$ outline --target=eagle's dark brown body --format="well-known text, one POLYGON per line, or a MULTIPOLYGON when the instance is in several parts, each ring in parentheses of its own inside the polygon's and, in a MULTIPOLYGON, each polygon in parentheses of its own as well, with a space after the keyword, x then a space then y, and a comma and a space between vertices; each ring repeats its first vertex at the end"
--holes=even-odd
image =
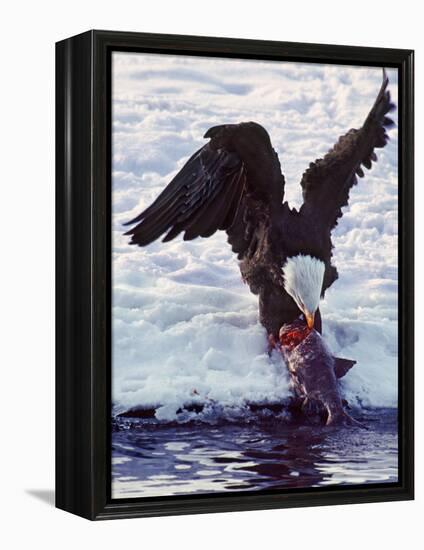
MULTIPOLYGON (((343 135, 324 158, 312 163, 303 175, 301 183, 304 202, 299 211, 290 208, 284 200, 284 181, 278 157, 264 128, 253 122, 217 126, 209 129, 204 136, 211 140, 194 154, 151 206, 130 222, 134 226, 126 233, 131 235, 131 244, 145 246, 165 234, 163 241, 167 242, 183 232, 185 240, 210 236, 218 230, 226 230, 230 244, 238 259, 242 277, 253 293, 259 296, 260 320, 269 333, 277 337, 281 326, 296 319, 302 313, 293 299, 285 290, 282 269, 287 258, 301 254, 317 258, 326 263, 322 293, 337 279, 337 272, 331 261, 332 252, 331 231, 342 214, 341 209, 347 203, 350 189, 356 182, 356 175, 364 176, 361 165, 371 168, 371 162, 376 160, 374 149, 386 145, 387 137, 385 129, 393 122, 385 116, 393 106, 386 88, 388 80, 384 73, 383 84, 373 107, 361 128, 343 135)), ((320 316, 317 314, 315 327, 320 331, 320 316)))
MULTIPOLYGON (((275 197, 266 197, 266 189, 263 194, 245 193, 242 198, 238 212, 232 225, 227 231, 228 239, 234 252, 238 254, 240 271, 244 282, 248 284, 251 292, 259 296, 259 310, 260 320, 270 334, 277 336, 281 326, 292 321, 299 316, 301 312, 291 296, 285 290, 282 269, 287 257, 301 253, 315 256, 325 260, 327 268, 323 288, 323 294, 337 277, 336 269, 331 264, 331 242, 330 238, 313 231, 306 216, 289 208, 288 204, 282 202, 283 195, 275 197)), ((282 177, 278 157, 269 144, 270 149, 274 155, 274 159, 268 164, 273 168, 264 176, 266 184, 275 189, 284 189, 284 178, 282 177)), ((255 145, 249 159, 255 167, 260 163, 254 152, 259 150, 263 144, 264 138, 253 123, 249 123, 252 129, 251 143, 255 145)), ((315 328, 321 332, 321 321, 319 313, 315 319, 315 328)), ((249 174, 250 162, 244 164, 248 180, 254 180, 249 174)))

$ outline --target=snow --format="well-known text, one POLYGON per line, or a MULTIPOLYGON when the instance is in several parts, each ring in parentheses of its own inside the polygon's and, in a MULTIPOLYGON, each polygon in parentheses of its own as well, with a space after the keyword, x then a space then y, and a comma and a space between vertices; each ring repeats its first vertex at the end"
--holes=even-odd
MULTIPOLYGON (((115 412, 135 407, 158 407, 157 417, 163 420, 175 419, 176 411, 185 403, 200 402, 213 405, 221 411, 242 410, 246 403, 278 402, 290 395, 289 376, 277 352, 268 357, 265 331, 258 321, 257 299, 242 282, 236 261, 223 233, 185 243, 180 237, 169 243, 156 242, 144 248, 129 246, 123 225, 148 205, 159 193, 194 151, 204 144, 203 135, 212 124, 253 120, 267 127, 287 180, 285 198, 293 207, 301 204, 300 176, 308 163, 322 156, 347 129, 360 126, 368 112, 381 84, 381 68, 371 68, 124 53, 113 53, 113 339, 112 396, 115 412)), ((334 233, 334 260, 340 276, 321 303, 324 335, 334 354, 358 361, 341 383, 347 399, 354 405, 370 407, 397 407, 397 128, 390 130, 391 141, 385 149, 376 151, 380 159, 352 191, 349 206, 334 233)), ((393 101, 397 101, 397 71, 387 69, 393 101)))

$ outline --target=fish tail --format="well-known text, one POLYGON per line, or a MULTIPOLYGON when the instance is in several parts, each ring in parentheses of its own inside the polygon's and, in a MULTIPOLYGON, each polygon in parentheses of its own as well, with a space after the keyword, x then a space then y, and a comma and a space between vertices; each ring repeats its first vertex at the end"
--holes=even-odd
POLYGON ((326 421, 326 426, 343 426, 358 427, 362 428, 367 429, 365 425, 355 419, 345 412, 343 408, 335 410, 332 408, 327 406, 328 414, 327 423, 326 421))

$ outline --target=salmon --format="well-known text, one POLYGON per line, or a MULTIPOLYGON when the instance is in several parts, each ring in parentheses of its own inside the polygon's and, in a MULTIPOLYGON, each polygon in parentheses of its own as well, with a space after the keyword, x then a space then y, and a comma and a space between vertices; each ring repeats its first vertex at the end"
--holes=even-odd
POLYGON ((297 319, 292 323, 283 325, 280 330, 279 335, 280 350, 287 365, 293 384, 295 392, 298 397, 303 398, 304 404, 314 402, 323 407, 327 414, 326 425, 363 426, 359 422, 352 418, 345 410, 338 379, 345 375, 356 362, 351 360, 334 357, 320 334, 314 329, 310 330, 302 319, 297 319))

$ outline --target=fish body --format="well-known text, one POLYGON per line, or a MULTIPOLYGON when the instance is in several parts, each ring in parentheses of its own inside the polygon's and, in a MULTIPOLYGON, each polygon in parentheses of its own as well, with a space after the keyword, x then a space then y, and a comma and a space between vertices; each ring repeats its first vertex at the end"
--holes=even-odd
POLYGON ((338 379, 345 374, 356 363, 353 361, 334 357, 320 334, 314 329, 310 330, 306 327, 304 322, 299 319, 292 323, 283 325, 280 330, 279 336, 281 352, 286 362, 297 396, 303 398, 305 402, 317 402, 324 407, 327 413, 326 425, 358 425, 360 424, 345 412, 339 386, 338 379))

